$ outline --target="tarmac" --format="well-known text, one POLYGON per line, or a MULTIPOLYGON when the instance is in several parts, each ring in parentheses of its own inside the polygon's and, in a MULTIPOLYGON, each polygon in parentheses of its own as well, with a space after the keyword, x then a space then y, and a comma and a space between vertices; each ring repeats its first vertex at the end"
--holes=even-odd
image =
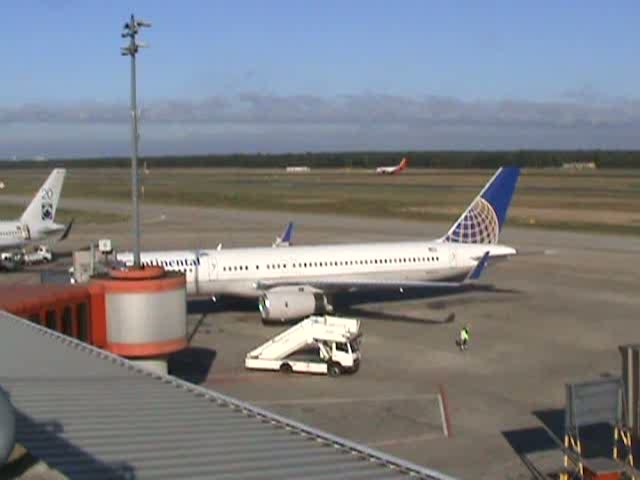
MULTIPOLYGON (((500 242, 519 248, 520 256, 489 268, 482 280, 488 287, 482 291, 444 297, 388 302, 372 302, 342 307, 335 313, 363 320, 363 363, 358 373, 337 378, 249 371, 244 369, 244 354, 285 328, 262 325, 256 306, 199 299, 189 304, 190 348, 171 360, 174 374, 327 431, 463 479, 527 479, 560 469, 563 457, 547 431, 561 436, 566 383, 619 375, 621 362, 617 346, 638 341, 640 242, 639 238, 511 228, 507 225, 500 242), (458 330, 467 323, 471 328, 470 350, 459 352, 454 343, 458 330), (439 392, 444 392, 444 408, 440 407, 439 392), (443 422, 443 409, 449 418, 443 422)), ((289 219, 295 221, 294 244, 305 244, 430 239, 443 235, 448 225, 394 220, 323 215, 238 211, 210 208, 145 205, 142 211, 144 249, 204 248, 270 245, 289 219)), ((70 251, 107 236, 119 250, 130 248, 130 225, 120 223, 111 225, 76 225, 69 239, 56 249, 70 251)), ((63 198, 62 207, 127 212, 126 203, 63 198)), ((38 282, 38 266, 27 271, 0 275, 0 282, 38 282)), ((2 201, 25 201, 16 197, 2 201)))

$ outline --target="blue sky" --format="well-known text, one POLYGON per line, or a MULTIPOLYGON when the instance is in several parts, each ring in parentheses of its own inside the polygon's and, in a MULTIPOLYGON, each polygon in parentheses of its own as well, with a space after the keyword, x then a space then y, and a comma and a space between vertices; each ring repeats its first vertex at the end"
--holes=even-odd
MULTIPOLYGON (((593 1, 333 1, 241 1, 233 2, 211 1, 135 1, 135 13, 153 22, 153 28, 143 32, 142 39, 151 46, 138 57, 139 100, 143 115, 141 150, 148 154, 363 149, 640 148, 640 95, 636 92, 640 69, 638 58, 640 2, 620 1, 610 5, 593 1)), ((131 11, 132 1, 89 2, 77 0, 18 0, 3 3, 4 37, 0 51, 4 63, 0 105, 0 157, 43 155, 107 155, 128 153, 128 59, 119 55, 120 30, 131 11)))

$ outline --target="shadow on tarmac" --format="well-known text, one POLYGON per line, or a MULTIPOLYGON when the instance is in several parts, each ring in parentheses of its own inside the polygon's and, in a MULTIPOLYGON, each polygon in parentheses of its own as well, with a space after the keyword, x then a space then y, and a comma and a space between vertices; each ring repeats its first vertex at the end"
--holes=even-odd
MULTIPOLYGON (((519 290, 497 289, 492 286, 478 285, 472 289, 465 287, 455 291, 444 291, 440 289, 411 289, 403 291, 361 292, 338 293, 332 296, 331 302, 337 314, 374 320, 434 325, 451 324, 455 319, 455 313, 450 313, 444 318, 440 319, 427 316, 413 316, 386 312, 378 313, 369 311, 362 307, 368 304, 384 302, 389 303, 419 299, 429 301, 428 308, 432 310, 442 310, 463 303, 470 303, 486 300, 475 297, 466 296, 461 294, 479 291, 488 294, 520 294, 519 290)), ((254 312, 259 317, 257 300, 228 297, 218 298, 215 302, 209 297, 188 299, 187 310, 188 315, 202 315, 189 337, 189 341, 193 337, 207 315, 225 312, 254 312)), ((264 326, 296 324, 292 322, 263 322, 264 326)))
MULTIPOLYGON (((565 435, 565 411, 561 409, 548 409, 531 412, 539 420, 542 426, 526 428, 501 432, 506 440, 535 478, 545 479, 549 477, 535 466, 528 456, 532 454, 547 451, 560 450, 565 435)), ((587 459, 599 457, 612 457, 613 439, 613 426, 600 423, 581 427, 579 433, 583 458, 587 459)), ((559 462, 557 471, 562 466, 559 462)))
POLYGON ((370 321, 388 321, 395 322, 412 323, 430 325, 440 325, 452 323, 455 319, 455 313, 451 313, 443 319, 439 320, 440 319, 427 318, 383 312, 384 313, 373 312, 363 309, 355 307, 348 307, 343 310, 339 311, 346 316, 369 320, 370 321))
POLYGON ((172 354, 171 354, 168 360, 168 365, 169 373, 183 380, 196 384, 201 384, 206 380, 217 356, 217 351, 202 347, 191 347, 191 346, 172 354))

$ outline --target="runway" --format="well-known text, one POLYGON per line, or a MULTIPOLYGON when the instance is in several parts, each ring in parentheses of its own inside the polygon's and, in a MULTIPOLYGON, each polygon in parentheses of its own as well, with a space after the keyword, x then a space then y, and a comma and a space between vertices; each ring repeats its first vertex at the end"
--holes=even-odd
MULTIPOLYGON (((511 228, 507 226, 500 241, 518 248, 522 255, 489 269, 482 281, 493 285, 495 290, 440 298, 357 305, 343 313, 363 320, 363 365, 357 374, 336 378, 244 371, 244 354, 282 329, 262 326, 257 309, 237 307, 190 315, 190 327, 198 326, 189 349, 172 361, 175 373, 212 388, 330 432, 465 479, 531 478, 528 461, 544 472, 562 466, 558 449, 540 448, 535 436, 545 419, 555 418, 564 405, 565 383, 620 374, 619 344, 638 342, 637 327, 640 299, 637 293, 640 244, 639 238, 511 228), (450 436, 445 438, 436 394, 441 386, 446 391, 451 422, 450 436), (454 338, 462 324, 471 324, 471 349, 463 354, 455 349, 454 338), (452 314, 456 316, 452 322, 443 321, 452 314)), ((270 245, 287 221, 296 221, 294 244, 430 239, 444 234, 447 224, 324 215, 239 211, 210 208, 145 205, 142 211, 144 249, 203 248, 270 245)), ((77 225, 62 250, 81 247, 102 237, 111 238, 119 249, 130 248, 128 222, 109 225, 77 225)), ((62 208, 85 208, 108 212, 127 212, 127 203, 62 198, 62 208)), ((2 282, 33 281, 33 273, 1 275, 2 282)), ((2 201, 24 201, 20 196, 2 201)))

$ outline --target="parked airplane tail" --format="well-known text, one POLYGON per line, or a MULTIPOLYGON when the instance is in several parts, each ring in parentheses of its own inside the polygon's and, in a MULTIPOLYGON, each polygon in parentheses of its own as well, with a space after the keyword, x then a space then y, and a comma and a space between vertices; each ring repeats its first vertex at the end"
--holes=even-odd
POLYGON ((59 201, 66 172, 66 169, 54 169, 46 180, 20 218, 20 222, 27 225, 31 228, 34 226, 53 224, 57 207, 59 201))
POLYGON ((520 173, 519 167, 501 167, 461 216, 451 227, 447 233, 441 240, 442 242, 457 243, 498 244, 499 234, 506 220, 508 210, 520 173))
POLYGON ((276 238, 275 242, 271 245, 274 247, 287 247, 291 245, 292 238, 294 225, 293 222, 289 222, 286 226, 281 236, 276 238))

